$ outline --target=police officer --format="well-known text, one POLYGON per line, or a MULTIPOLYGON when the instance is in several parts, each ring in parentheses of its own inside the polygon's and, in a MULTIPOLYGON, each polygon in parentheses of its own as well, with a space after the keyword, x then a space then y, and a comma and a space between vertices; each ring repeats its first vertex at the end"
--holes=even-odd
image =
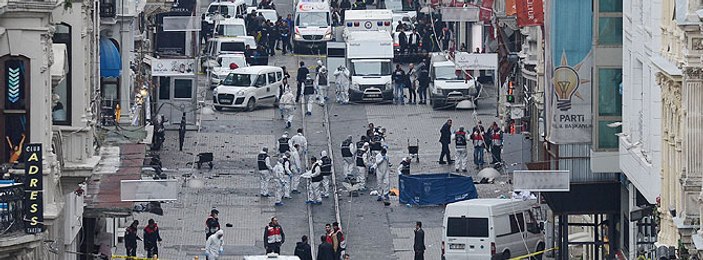
POLYGON ((341 147, 341 152, 344 163, 344 171, 345 175, 349 177, 351 174, 353 170, 354 164, 354 154, 356 146, 353 144, 351 135, 350 135, 342 142, 341 147))
POLYGON ((357 147, 355 155, 356 175, 355 177, 357 182, 361 186, 360 191, 366 191, 366 182, 367 166, 369 163, 369 144, 365 141, 365 137, 362 137, 362 141, 357 142, 357 147))
POLYGON ((399 175, 410 175, 410 172, 411 158, 407 157, 404 157, 401 161, 397 169, 399 175))
MULTIPOLYGON (((379 131, 375 131, 369 143, 370 145, 370 152, 371 150, 370 156, 371 160, 370 160, 372 165, 375 164, 375 160, 376 156, 380 153, 383 148, 384 142, 384 138, 379 131)), ((375 174, 375 170, 369 172, 369 174, 375 174)))
POLYGON ((467 169, 466 169, 468 157, 467 150, 467 134, 465 131, 464 126, 460 126, 457 132, 455 132, 454 137, 456 148, 456 160, 455 169, 458 173, 460 169, 464 172, 467 172, 467 169))
POLYGON ((322 196, 322 198, 328 198, 329 196, 330 181, 332 173, 332 162, 331 158, 327 156, 327 152, 323 150, 320 154, 321 174, 323 176, 321 192, 322 196))
POLYGON ((289 142, 290 138, 288 136, 288 132, 284 132, 284 133, 278 140, 278 150, 280 156, 280 154, 284 154, 289 151, 290 151, 290 147, 289 142))
POLYGON ((311 168, 310 167, 311 174, 310 185, 308 189, 308 199, 305 204, 314 204, 318 205, 322 202, 320 194, 321 193, 320 189, 320 185, 323 179, 321 172, 321 162, 314 156, 310 158, 311 168))
POLYGON ((271 171, 272 167, 270 163, 270 158, 268 154, 268 147, 263 147, 257 157, 257 162, 258 170, 260 174, 260 195, 263 197, 269 197, 269 182, 271 178, 271 171))
POLYGON ((285 171, 283 166, 283 162, 284 162, 283 158, 279 158, 276 164, 273 168, 272 173, 273 171, 274 184, 275 184, 274 188, 275 206, 283 206, 282 200, 283 194, 283 182, 286 177, 285 171))
POLYGON ((389 168, 390 164, 387 155, 386 157, 387 151, 386 149, 382 149, 379 154, 376 155, 375 162, 373 166, 376 168, 376 174, 377 188, 378 196, 377 201, 389 200, 390 183, 389 172, 389 168))

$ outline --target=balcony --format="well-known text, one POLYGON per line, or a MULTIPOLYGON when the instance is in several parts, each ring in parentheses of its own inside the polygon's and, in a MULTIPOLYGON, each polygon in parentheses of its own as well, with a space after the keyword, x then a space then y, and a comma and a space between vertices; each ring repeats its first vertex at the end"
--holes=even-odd
POLYGON ((115 18, 116 16, 116 0, 100 0, 100 7, 99 14, 101 18, 115 18))
POLYGON ((0 184, 0 232, 5 233, 5 232, 10 233, 17 231, 22 231, 24 227, 23 214, 24 216, 24 208, 23 204, 24 190, 23 184, 19 183, 14 183, 10 184, 0 184))

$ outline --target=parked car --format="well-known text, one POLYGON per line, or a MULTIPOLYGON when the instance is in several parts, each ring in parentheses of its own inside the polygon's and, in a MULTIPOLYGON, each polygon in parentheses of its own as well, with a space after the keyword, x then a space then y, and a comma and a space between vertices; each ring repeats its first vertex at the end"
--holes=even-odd
POLYGON ((214 107, 218 112, 225 108, 242 108, 252 112, 257 106, 270 105, 277 106, 280 89, 284 75, 281 68, 272 66, 249 66, 251 67, 239 68, 233 71, 224 79, 220 85, 213 90, 213 99, 214 107))

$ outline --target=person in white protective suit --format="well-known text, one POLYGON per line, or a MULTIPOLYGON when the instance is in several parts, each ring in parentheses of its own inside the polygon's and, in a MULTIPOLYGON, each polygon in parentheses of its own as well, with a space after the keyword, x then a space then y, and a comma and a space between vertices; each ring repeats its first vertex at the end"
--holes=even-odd
POLYGON ((343 160, 344 164, 344 174, 348 177, 352 177, 352 173, 354 169, 354 154, 356 151, 356 147, 352 140, 352 136, 350 134, 342 143, 340 146, 343 160))
POLYGON ((294 194, 300 194, 300 191, 298 189, 302 172, 303 174, 303 168, 299 151, 299 145, 294 145, 289 152, 288 156, 291 162, 291 169, 290 167, 292 173, 291 178, 291 192, 294 194))
POLYGON ((291 162, 288 156, 288 152, 281 157, 283 161, 283 166, 285 174, 285 175, 281 182, 283 186, 283 198, 287 199, 291 199, 292 198, 290 194, 291 192, 291 179, 293 175, 292 167, 291 162))
POLYGON ((322 198, 329 198, 330 183, 332 172, 332 163, 331 158, 327 155, 327 151, 322 150, 320 154, 321 175, 323 176, 321 191, 322 198))
POLYGON ((219 259, 220 255, 222 254, 223 250, 224 238, 223 240, 224 231, 221 229, 215 233, 209 236, 206 242, 205 248, 206 260, 215 260, 219 259))
POLYGON ((316 98, 320 105, 324 105, 327 99, 328 75, 328 71, 326 67, 321 60, 317 60, 316 74, 314 83, 317 94, 316 98))
POLYGON ((356 170, 354 176, 357 182, 360 187, 359 191, 366 191, 366 179, 367 171, 369 163, 369 153, 370 155, 369 146, 369 142, 363 142, 359 141, 357 144, 357 148, 355 154, 355 164, 356 170))
MULTIPOLYGON (((290 147, 291 147, 297 144, 299 145, 298 150, 301 159, 305 158, 306 153, 307 155, 308 149, 308 144, 307 139, 303 134, 303 129, 298 127, 296 135, 293 136, 289 141, 290 147)), ((305 161, 301 161, 303 164, 300 166, 306 166, 305 161)))
POLYGON ((274 192, 275 206, 283 206, 282 200, 283 194, 283 179, 286 178, 285 171, 283 165, 283 158, 279 158, 272 171, 273 175, 274 185, 274 192))
POLYGON ((373 166, 376 170, 376 174, 377 188, 378 196, 377 201, 389 200, 390 184, 390 169, 389 159, 387 155, 387 151, 384 147, 380 153, 376 155, 375 162, 373 166))
MULTIPOLYGON (((285 88, 285 91, 281 97, 279 106, 281 107, 281 112, 286 124, 286 128, 290 128, 294 117, 294 112, 296 108, 295 100, 295 96, 289 88, 285 88)), ((285 78, 282 80, 287 81, 287 79, 285 78)))
POLYGON ((309 178, 308 195, 308 199, 305 204, 314 204, 318 205, 322 203, 321 194, 321 189, 320 185, 323 179, 321 172, 321 162, 317 160, 314 156, 310 158, 310 164, 311 164, 309 172, 304 176, 309 178))
POLYGON ((342 65, 340 65, 333 74, 335 76, 336 90, 336 100, 338 103, 347 104, 349 101, 349 93, 348 95, 349 87, 349 82, 350 72, 347 68, 342 65))
POLYGON ((268 154, 268 147, 263 147, 257 157, 257 168, 259 172, 260 176, 260 195, 263 197, 269 197, 269 184, 271 177, 271 173, 270 171, 272 168, 270 161, 270 158, 268 154))
POLYGON ((468 143, 468 138, 469 138, 468 134, 465 130, 464 126, 460 126, 458 130, 454 133, 453 138, 455 142, 456 148, 456 161, 455 168, 456 172, 462 171, 467 172, 466 168, 468 161, 468 153, 467 149, 468 143))

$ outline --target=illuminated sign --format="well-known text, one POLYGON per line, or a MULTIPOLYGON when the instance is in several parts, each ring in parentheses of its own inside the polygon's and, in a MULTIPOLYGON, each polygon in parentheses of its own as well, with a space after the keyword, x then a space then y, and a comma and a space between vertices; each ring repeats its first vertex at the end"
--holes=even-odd
POLYGON ((43 221, 43 183, 42 152, 42 144, 28 144, 24 147, 25 163, 25 181, 24 185, 25 191, 25 232, 29 234, 34 234, 43 232, 44 228, 43 221))

